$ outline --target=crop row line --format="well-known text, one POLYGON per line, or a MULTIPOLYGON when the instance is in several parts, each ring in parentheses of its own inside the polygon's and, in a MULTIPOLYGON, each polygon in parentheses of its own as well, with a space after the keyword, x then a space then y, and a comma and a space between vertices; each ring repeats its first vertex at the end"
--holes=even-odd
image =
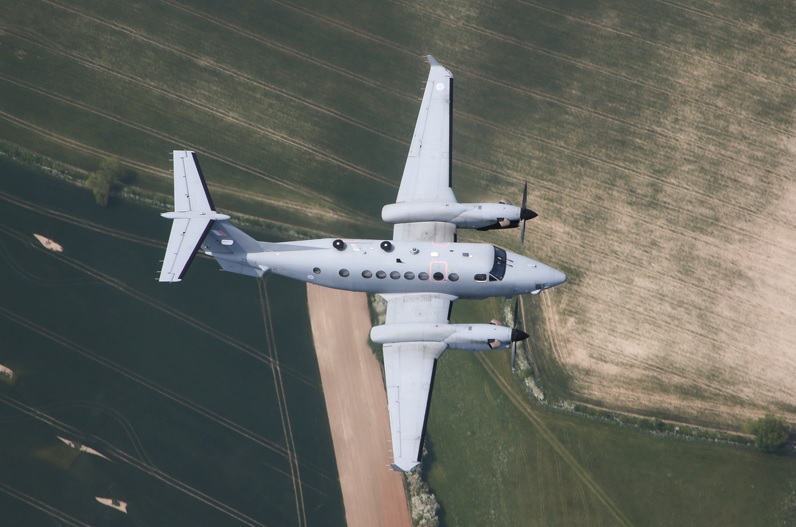
POLYGON ((217 499, 210 496, 153 466, 139 460, 105 440, 96 436, 83 433, 79 430, 72 427, 37 409, 24 404, 4 394, 0 394, 0 401, 8 406, 28 415, 33 418, 63 433, 80 437, 91 437, 95 443, 101 445, 103 449, 115 458, 163 482, 181 492, 197 500, 250 527, 266 527, 264 524, 217 499))

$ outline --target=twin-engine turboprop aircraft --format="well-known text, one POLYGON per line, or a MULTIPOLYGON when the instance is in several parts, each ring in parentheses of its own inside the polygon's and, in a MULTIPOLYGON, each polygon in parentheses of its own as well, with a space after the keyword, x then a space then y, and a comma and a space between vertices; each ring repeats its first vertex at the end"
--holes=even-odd
POLYGON ((420 461, 437 358, 448 348, 475 351, 506 348, 529 335, 517 329, 493 324, 449 324, 451 303, 458 298, 479 298, 535 294, 565 282, 565 274, 537 261, 485 243, 456 243, 456 228, 495 229, 516 227, 537 215, 523 205, 519 207, 504 203, 458 203, 451 188, 451 132, 453 75, 432 57, 427 57, 431 67, 396 202, 383 207, 383 221, 394 224, 393 240, 321 239, 279 243, 258 242, 231 224, 228 216, 215 211, 194 151, 173 151, 175 210, 162 216, 174 220, 159 280, 163 282, 180 282, 199 247, 228 271, 258 277, 268 272, 332 288, 381 294, 387 301, 386 323, 371 329, 371 340, 382 344, 394 458, 393 468, 404 472, 414 468, 420 461))

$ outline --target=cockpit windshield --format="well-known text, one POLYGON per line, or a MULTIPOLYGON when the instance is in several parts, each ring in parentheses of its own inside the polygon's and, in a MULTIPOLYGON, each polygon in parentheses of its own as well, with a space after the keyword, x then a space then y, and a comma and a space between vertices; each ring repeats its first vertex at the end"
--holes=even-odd
POLYGON ((495 246, 494 261, 493 266, 489 274, 489 281, 498 281, 502 280, 505 274, 507 262, 507 254, 505 250, 495 246))

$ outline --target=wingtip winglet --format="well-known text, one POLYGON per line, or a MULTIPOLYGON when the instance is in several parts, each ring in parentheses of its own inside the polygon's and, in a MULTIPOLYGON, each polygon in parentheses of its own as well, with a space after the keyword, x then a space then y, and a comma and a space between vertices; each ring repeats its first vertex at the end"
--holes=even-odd
POLYGON ((436 71, 441 74, 445 77, 453 78, 453 74, 444 66, 431 55, 427 55, 427 60, 431 68, 431 72, 430 75, 434 75, 435 70, 436 71))
POLYGON ((393 463, 390 465, 393 470, 397 472, 408 472, 410 471, 420 464, 418 461, 410 461, 396 460, 396 463, 393 463))

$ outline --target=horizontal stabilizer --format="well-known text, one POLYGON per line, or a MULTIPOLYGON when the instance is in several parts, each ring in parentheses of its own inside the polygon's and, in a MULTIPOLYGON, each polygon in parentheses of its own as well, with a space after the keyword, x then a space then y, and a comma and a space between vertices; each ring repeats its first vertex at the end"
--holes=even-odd
POLYGON ((228 216, 215 211, 195 153, 190 151, 173 151, 174 182, 174 211, 161 214, 173 222, 159 278, 160 282, 176 282, 181 281, 206 236, 217 220, 226 220, 228 216))
POLYGON ((174 219, 164 259, 159 278, 159 282, 180 282, 196 254, 197 250, 215 221, 208 219, 195 219, 179 218, 174 219))

